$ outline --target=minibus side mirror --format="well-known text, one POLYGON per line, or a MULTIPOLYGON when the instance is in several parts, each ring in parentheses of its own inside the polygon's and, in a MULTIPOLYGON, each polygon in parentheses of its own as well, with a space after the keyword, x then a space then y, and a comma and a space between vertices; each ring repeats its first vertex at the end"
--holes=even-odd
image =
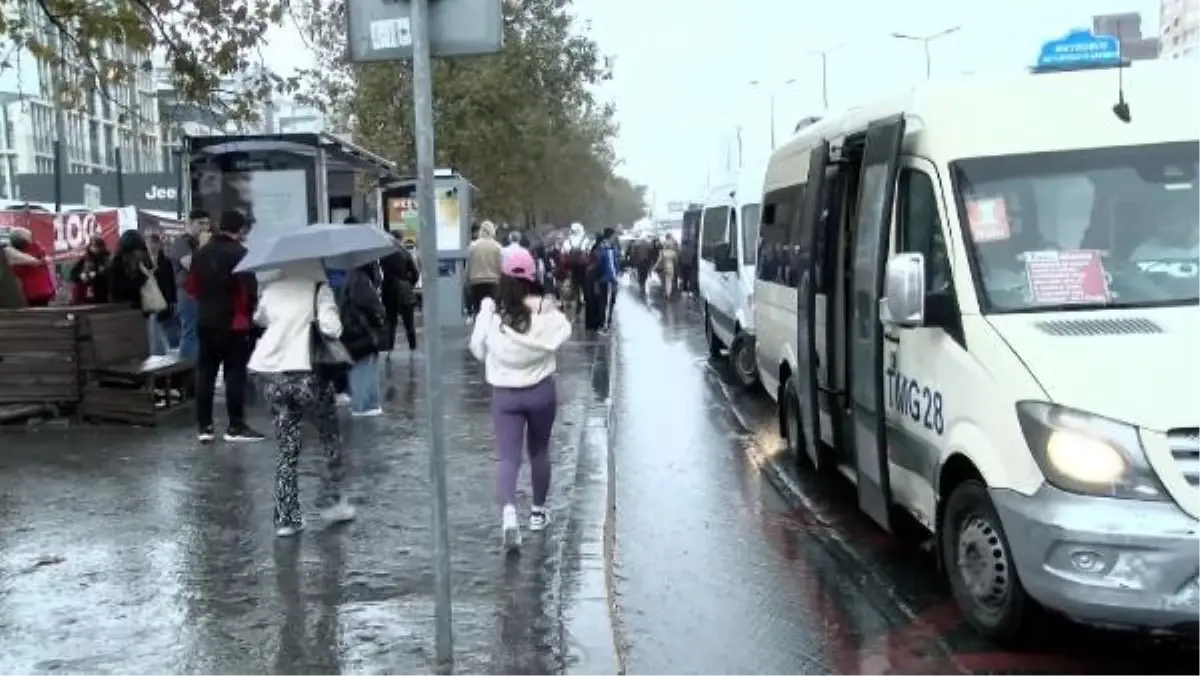
POLYGON ((884 297, 881 309, 881 317, 886 323, 900 327, 919 327, 925 325, 925 263, 923 253, 902 253, 894 256, 887 263, 885 271, 884 297))

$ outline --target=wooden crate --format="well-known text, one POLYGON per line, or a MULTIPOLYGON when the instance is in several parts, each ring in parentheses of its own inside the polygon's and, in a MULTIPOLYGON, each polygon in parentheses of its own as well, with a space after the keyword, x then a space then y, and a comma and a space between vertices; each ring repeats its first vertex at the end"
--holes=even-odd
POLYGON ((79 360, 76 347, 79 325, 79 315, 64 308, 27 308, 18 310, 0 310, 0 403, 77 403, 80 397, 79 360))
POLYGON ((194 401, 194 366, 191 361, 171 357, 158 359, 149 365, 146 360, 131 361, 125 364, 103 366, 92 370, 84 387, 78 414, 84 419, 120 422, 149 426, 157 425, 163 418, 185 409, 194 401), (159 397, 158 392, 166 393, 166 398, 159 397))
POLYGON ((78 347, 80 368, 84 371, 82 377, 86 380, 86 371, 107 365, 122 364, 143 360, 150 355, 146 332, 146 320, 141 311, 122 306, 107 305, 103 306, 86 306, 81 308, 78 347))

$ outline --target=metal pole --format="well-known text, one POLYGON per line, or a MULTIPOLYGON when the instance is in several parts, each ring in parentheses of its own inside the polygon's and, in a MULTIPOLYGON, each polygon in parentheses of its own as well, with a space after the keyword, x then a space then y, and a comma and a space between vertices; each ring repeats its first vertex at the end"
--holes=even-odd
POLYGON ((931 39, 926 39, 924 42, 924 50, 927 80, 931 79, 931 54, 930 47, 931 39))
POLYGON ((114 159, 116 174, 116 207, 120 208, 126 206, 125 197, 124 174, 124 169, 123 165, 124 161, 122 149, 118 146, 114 151, 114 159))
MULTIPOLYGON (((440 289, 435 198, 435 157, 432 91, 432 71, 428 19, 428 0, 411 0, 410 28, 413 45, 414 128, 417 171, 417 194, 420 240, 420 256, 427 281, 423 291, 427 318, 437 318, 440 308, 440 289)), ((439 673, 452 673, 453 662, 452 608, 447 504, 442 380, 444 376, 442 364, 441 328, 435 319, 426 334, 426 390, 428 394, 427 421, 430 448, 429 469, 433 493, 432 524, 435 563, 435 646, 436 666, 439 673)))
MULTIPOLYGON (((64 88, 62 66, 55 66, 51 72, 54 79, 53 87, 55 98, 55 139, 53 144, 54 162, 54 186, 55 214, 61 213, 63 209, 63 175, 67 169, 64 165, 66 125, 64 105, 64 88)), ((62 50, 66 43, 64 32, 60 29, 57 33, 57 47, 62 50)))
POLYGON ((827 70, 828 64, 828 52, 822 52, 821 55, 822 97, 823 101, 823 107, 826 112, 829 112, 828 74, 827 70))
POLYGON ((775 96, 773 90, 769 95, 770 130, 770 140, 772 152, 776 149, 776 128, 775 105, 775 96))
POLYGON ((330 211, 328 189, 328 169, 327 156, 324 147, 318 146, 315 154, 314 167, 316 209, 316 223, 330 223, 330 211))

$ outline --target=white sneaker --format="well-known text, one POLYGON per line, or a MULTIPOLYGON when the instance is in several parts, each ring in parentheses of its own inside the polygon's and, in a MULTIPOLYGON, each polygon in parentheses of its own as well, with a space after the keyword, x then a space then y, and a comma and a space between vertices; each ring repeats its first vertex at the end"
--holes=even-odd
POLYGON ((349 394, 343 393, 338 393, 335 398, 336 404, 340 406, 348 406, 351 402, 351 398, 349 394))
POLYGON ((299 534, 303 529, 303 524, 296 526, 283 526, 276 529, 276 533, 277 537, 284 538, 293 537, 299 534))
POLYGON ((506 550, 510 551, 518 549, 521 545, 521 535, 516 507, 510 504, 504 506, 502 513, 503 546, 506 550))
POLYGON ((550 522, 550 516, 547 510, 543 507, 533 507, 529 519, 529 530, 532 532, 539 532, 546 529, 550 522))
POLYGON ((377 408, 361 411, 351 411, 351 417, 375 417, 382 416, 384 412, 382 408, 377 408))
POLYGON ((352 521, 356 515, 356 510, 344 497, 337 502, 319 511, 322 519, 331 524, 342 523, 352 521))

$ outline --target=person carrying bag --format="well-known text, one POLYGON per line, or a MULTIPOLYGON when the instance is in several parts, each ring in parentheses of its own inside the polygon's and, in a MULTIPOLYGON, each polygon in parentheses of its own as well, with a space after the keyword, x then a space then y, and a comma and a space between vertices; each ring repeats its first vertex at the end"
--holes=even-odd
POLYGON ((248 368, 264 382, 265 395, 274 413, 274 430, 279 446, 275 483, 274 526, 279 537, 295 536, 304 526, 299 502, 297 469, 302 439, 300 421, 306 414, 314 417, 326 467, 316 505, 324 521, 334 523, 353 520, 355 511, 339 489, 344 474, 342 441, 340 437, 332 375, 350 366, 350 356, 341 342, 343 326, 333 292, 325 282, 303 274, 285 271, 279 277, 265 286, 254 316, 255 323, 265 329, 251 356, 248 368))

